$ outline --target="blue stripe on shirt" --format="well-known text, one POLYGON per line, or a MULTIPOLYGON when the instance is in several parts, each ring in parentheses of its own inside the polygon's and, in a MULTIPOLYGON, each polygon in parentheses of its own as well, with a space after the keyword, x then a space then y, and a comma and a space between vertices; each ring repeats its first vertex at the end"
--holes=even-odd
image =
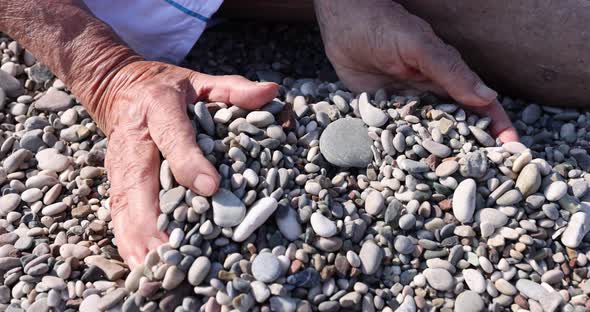
POLYGON ((208 22, 208 18, 196 12, 189 9, 173 0, 163 0, 173 6, 184 13, 191 16, 196 18, 204 22, 208 22))

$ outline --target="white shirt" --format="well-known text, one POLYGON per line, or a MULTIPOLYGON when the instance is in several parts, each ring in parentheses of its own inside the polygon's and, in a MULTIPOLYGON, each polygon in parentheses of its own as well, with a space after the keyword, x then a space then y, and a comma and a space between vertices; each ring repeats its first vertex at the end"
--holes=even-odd
POLYGON ((186 56, 206 27, 210 17, 218 10, 223 0, 136 0, 132 1, 120 0, 83 0, 94 15, 113 28, 116 33, 133 49, 147 59, 175 63, 179 63, 186 56))

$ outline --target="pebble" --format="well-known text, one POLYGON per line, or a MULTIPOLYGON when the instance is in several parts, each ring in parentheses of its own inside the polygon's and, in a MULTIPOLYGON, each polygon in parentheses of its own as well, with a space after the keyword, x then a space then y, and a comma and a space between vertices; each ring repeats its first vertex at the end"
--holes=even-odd
POLYGON ((320 213, 315 211, 311 216, 310 223, 315 233, 320 236, 325 237, 330 237, 334 236, 337 232, 337 228, 335 223, 320 213))
POLYGON ((422 141, 422 146, 429 152, 434 155, 440 158, 444 158, 449 156, 450 154, 451 156, 451 148, 443 144, 434 141, 430 139, 429 139, 422 141))
POLYGON ((527 164, 521 171, 517 178, 515 186, 520 192, 524 197, 528 197, 530 195, 534 193, 540 188, 541 184, 541 177, 539 169, 537 165, 533 164, 527 164))
POLYGON ((61 154, 54 148, 48 148, 38 152, 35 157, 37 159, 39 168, 45 170, 51 170, 57 172, 61 172, 67 169, 70 165, 70 161, 68 157, 61 154))
POLYGON ((216 225, 223 227, 232 227, 241 223, 246 214, 246 208, 242 201, 231 192, 221 188, 212 196, 213 218, 216 225))
POLYGON ((281 268, 280 263, 278 259, 274 254, 270 253, 262 253, 257 255, 252 264, 252 273, 255 279, 262 282, 267 283, 271 283, 277 279, 281 274, 281 268))
POLYGON ((195 141, 220 174, 220 192, 212 198, 197 195, 177 182, 166 159, 158 169, 160 183, 158 229, 170 235, 167 243, 149 253, 144 262, 130 270, 120 259, 111 212, 113 203, 105 165, 107 140, 88 113, 61 81, 11 38, 0 40, 4 55, 0 76, 0 151, 3 157, 0 173, 0 269, 4 279, 0 289, 0 310, 15 311, 205 311, 415 311, 422 310, 451 311, 508 310, 577 312, 589 307, 588 256, 590 156, 587 151, 587 111, 541 106, 507 98, 501 100, 521 135, 521 141, 501 144, 487 133, 492 119, 473 115, 454 103, 437 103, 428 97, 392 96, 379 89, 372 100, 366 92, 358 96, 342 88, 342 83, 287 77, 286 72, 324 77, 335 76, 330 67, 317 67, 319 58, 305 56, 295 63, 285 58, 283 40, 309 46, 307 36, 294 36, 289 26, 277 32, 261 30, 274 43, 271 54, 280 57, 265 65, 265 49, 241 45, 242 38, 203 40, 205 52, 197 51, 191 62, 210 59, 210 55, 224 55, 228 41, 239 57, 224 57, 198 69, 233 75, 248 67, 259 79, 280 83, 278 97, 254 112, 224 103, 189 103, 187 113, 197 133, 195 141), (53 96, 61 103, 49 103, 53 96))
POLYGON ((453 213, 458 221, 465 223, 471 222, 475 211, 476 182, 472 179, 465 179, 459 183, 453 194, 453 213))
POLYGON ((50 112, 56 112, 63 111, 69 108, 73 105, 74 101, 70 95, 62 91, 55 90, 48 92, 44 95, 39 98, 35 103, 35 108, 39 110, 50 112))
POLYGON ((455 301, 455 307, 454 311, 459 312, 475 312, 484 311, 485 304, 481 297, 479 293, 472 291, 464 291, 458 295, 455 301))
POLYGON ((487 133, 483 130, 479 128, 473 126, 469 126, 468 128, 479 143, 486 147, 489 147, 495 145, 495 140, 487 133))
POLYGON ((368 94, 366 93, 361 93, 358 100, 359 111, 363 122, 372 127, 380 127, 384 125, 389 119, 387 115, 380 109, 373 106, 369 101, 368 94))
POLYGON ((451 274, 447 271, 443 269, 437 268, 428 268, 423 271, 423 275, 424 275, 429 285, 433 288, 440 291, 447 291, 451 290, 454 286, 455 282, 451 274))
POLYGON ((47 206, 42 209, 41 213, 46 216, 53 216, 59 214, 63 212, 68 208, 66 204, 62 202, 58 202, 47 206))
POLYGON ((6 216, 9 212, 13 211, 19 206, 21 199, 21 197, 17 194, 7 194, 1 197, 0 198, 0 213, 4 216, 6 216))
POLYGON ((196 258, 194 262, 192 263, 190 268, 188 272, 188 281, 191 285, 196 286, 200 285, 205 279, 209 273, 211 268, 211 262, 208 257, 202 256, 197 258, 196 258))
POLYGON ((577 248, 580 244, 585 235, 590 231, 590 214, 581 211, 575 213, 571 216, 567 226, 565 230, 561 236, 561 242, 566 246, 572 248, 577 248))
POLYGON ((206 106, 205 102, 197 102, 194 106, 195 119, 208 136, 213 136, 215 133, 215 127, 213 119, 206 106))
POLYGON ((232 239, 237 242, 241 242, 245 240, 266 221, 274 212, 277 208, 278 204, 275 198, 270 197, 266 197, 261 199, 254 203, 246 215, 243 219, 238 225, 235 229, 233 234, 232 239))
POLYGON ((463 277, 469 289, 475 292, 480 294, 486 291, 486 282, 482 274, 478 271, 474 269, 466 269, 462 271, 462 273, 463 277))
POLYGON ((415 249, 415 245, 409 237, 403 236, 400 235, 395 238, 394 246, 395 250, 402 254, 409 254, 413 253, 415 249))
POLYGON ((550 201, 557 201, 567 194, 568 186, 565 182, 561 181, 555 181, 550 184, 545 188, 544 193, 546 199, 550 201))
POLYGON ((371 152, 372 141, 362 120, 354 118, 344 118, 331 123, 324 130, 320 137, 319 146, 321 153, 326 160, 334 166, 347 167, 366 167, 372 161, 373 155, 371 152))
POLYGON ((365 210, 371 215, 377 215, 382 211, 385 206, 385 200, 381 192, 375 191, 371 191, 367 196, 365 200, 365 210))
POLYGON ((366 240, 362 245, 359 255, 361 262, 361 269, 363 273, 369 275, 374 274, 378 270, 382 260, 383 256, 383 251, 375 242, 371 240, 366 240))
POLYGON ((435 173, 438 177, 445 177, 450 176, 456 172, 459 168, 459 165, 457 161, 451 160, 449 161, 444 161, 439 165, 437 167, 435 173))

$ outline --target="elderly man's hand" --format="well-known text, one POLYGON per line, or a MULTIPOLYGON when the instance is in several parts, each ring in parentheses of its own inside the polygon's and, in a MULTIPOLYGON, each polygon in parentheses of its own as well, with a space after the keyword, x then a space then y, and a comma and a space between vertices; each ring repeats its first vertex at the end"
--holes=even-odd
POLYGON ((457 51, 439 39, 427 23, 406 11, 402 6, 390 0, 355 1, 349 0, 316 0, 315 5, 326 52, 341 80, 354 91, 376 90, 382 88, 398 91, 407 89, 432 91, 443 96, 449 95, 465 107, 493 119, 491 131, 504 142, 518 140, 518 136, 503 108, 496 99, 497 93, 486 86, 478 76, 466 65, 457 51))
POLYGON ((166 241, 166 235, 156 230, 156 222, 159 212, 158 196, 159 186, 160 151, 169 162, 176 181, 196 193, 207 196, 211 195, 218 189, 219 177, 217 171, 203 155, 196 143, 196 137, 186 113, 187 105, 200 99, 231 103, 247 109, 255 109, 273 99, 277 95, 278 85, 271 83, 256 83, 239 76, 210 76, 174 66, 157 62, 137 61, 129 64, 119 70, 104 92, 101 102, 105 116, 97 116, 106 123, 101 126, 109 136, 109 146, 107 154, 106 165, 111 183, 111 208, 119 252, 131 267, 141 263, 146 253, 166 241))

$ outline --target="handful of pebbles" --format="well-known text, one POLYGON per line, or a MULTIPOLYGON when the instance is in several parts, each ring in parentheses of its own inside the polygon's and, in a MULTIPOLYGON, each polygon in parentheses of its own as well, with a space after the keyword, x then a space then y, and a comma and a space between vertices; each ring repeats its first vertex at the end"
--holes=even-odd
POLYGON ((113 246, 107 182, 103 164, 106 139, 85 111, 54 77, 13 41, 0 41, 5 57, 0 72, 0 150, 2 154, 0 212, 0 309, 8 311, 395 311, 587 311, 589 299, 590 218, 588 113, 540 106, 503 98, 505 107, 514 113, 522 142, 500 144, 486 132, 490 119, 470 114, 455 104, 443 103, 429 96, 417 97, 388 96, 385 92, 352 94, 339 84, 310 79, 281 79, 280 97, 255 112, 220 103, 197 103, 188 107, 201 149, 222 175, 220 190, 211 198, 201 197, 177 185, 165 159, 160 168, 161 189, 158 228, 169 233, 170 241, 149 253, 143 264, 129 272, 113 246))

